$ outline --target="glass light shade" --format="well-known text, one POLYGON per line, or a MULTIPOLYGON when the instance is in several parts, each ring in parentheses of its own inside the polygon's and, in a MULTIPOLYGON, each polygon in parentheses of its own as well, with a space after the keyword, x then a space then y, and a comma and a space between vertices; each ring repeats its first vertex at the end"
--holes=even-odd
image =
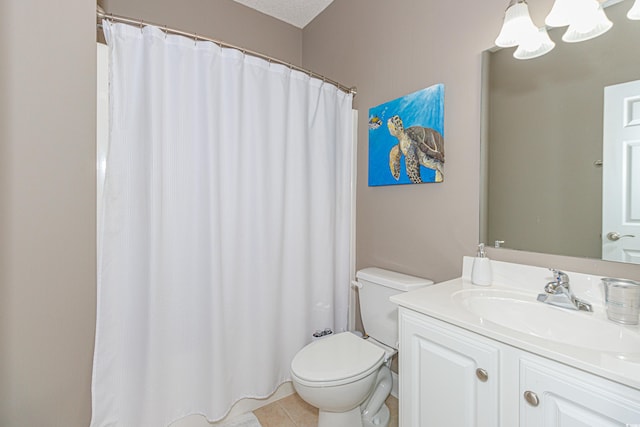
POLYGON ((633 5, 632 7, 627 14, 627 17, 632 20, 640 20, 640 0, 636 0, 633 5))
POLYGON ((536 31, 535 36, 523 40, 516 50, 513 55, 517 59, 523 60, 532 59, 541 56, 551 51, 555 47, 555 43, 550 38, 545 27, 544 27, 536 31))
POLYGON ((525 1, 511 5, 506 11, 502 28, 495 42, 498 47, 511 47, 519 45, 522 39, 530 36, 538 30, 530 18, 528 6, 525 1))
POLYGON ((589 40, 603 34, 611 28, 613 24, 607 17, 601 5, 595 0, 594 1, 596 7, 589 6, 582 9, 582 14, 574 18, 562 38, 564 42, 577 42, 589 40))
POLYGON ((555 0, 554 4, 550 12, 545 19, 545 24, 551 27, 559 27, 568 26, 571 22, 571 18, 577 7, 579 7, 578 0, 555 0))

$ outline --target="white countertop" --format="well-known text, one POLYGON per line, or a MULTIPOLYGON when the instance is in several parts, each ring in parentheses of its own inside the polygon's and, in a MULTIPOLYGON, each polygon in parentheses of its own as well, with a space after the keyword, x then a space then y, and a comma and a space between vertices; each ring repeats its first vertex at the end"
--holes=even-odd
MULTIPOLYGON (((456 296, 463 290, 471 290, 478 295, 487 295, 504 290, 517 293, 527 300, 535 301, 538 294, 543 292, 544 285, 551 280, 552 274, 547 269, 502 262, 492 261, 493 279, 491 286, 476 286, 471 283, 470 275, 473 258, 465 257, 463 261, 463 277, 393 296, 390 300, 401 306, 507 344, 566 364, 640 390, 640 327, 619 325, 606 319, 602 286, 599 277, 569 271, 572 292, 578 297, 593 304, 594 313, 580 312, 554 307, 548 307, 554 310, 562 310, 574 316, 588 316, 593 320, 608 322, 606 329, 612 331, 612 340, 628 340, 624 344, 630 343, 631 351, 620 352, 594 349, 549 339, 492 322, 466 309, 456 296)), ((589 331, 580 330, 575 333, 587 336, 589 331)), ((532 318, 524 320, 532 322, 545 320, 532 318)))

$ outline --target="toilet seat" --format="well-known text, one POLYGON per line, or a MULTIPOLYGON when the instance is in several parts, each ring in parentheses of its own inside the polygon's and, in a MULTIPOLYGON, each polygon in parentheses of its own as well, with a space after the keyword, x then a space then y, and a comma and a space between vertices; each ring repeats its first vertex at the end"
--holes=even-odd
POLYGON ((385 362, 389 360, 395 356, 398 352, 398 350, 383 343, 370 336, 366 338, 365 338, 368 342, 379 347, 383 350, 384 354, 384 360, 385 362))
POLYGON ((349 332, 344 332, 311 343, 298 352, 291 364, 291 373, 300 384, 317 387, 342 385, 353 382, 365 377, 378 369, 385 360, 385 350, 349 332))

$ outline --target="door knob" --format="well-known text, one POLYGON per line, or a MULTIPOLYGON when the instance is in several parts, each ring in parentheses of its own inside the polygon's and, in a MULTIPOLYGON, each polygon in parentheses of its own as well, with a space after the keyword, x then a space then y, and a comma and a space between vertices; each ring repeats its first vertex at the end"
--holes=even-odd
POLYGON ((632 238, 636 236, 634 235, 620 235, 619 233, 615 232, 609 232, 606 236, 609 240, 613 241, 617 241, 621 239, 621 238, 630 237, 632 238))

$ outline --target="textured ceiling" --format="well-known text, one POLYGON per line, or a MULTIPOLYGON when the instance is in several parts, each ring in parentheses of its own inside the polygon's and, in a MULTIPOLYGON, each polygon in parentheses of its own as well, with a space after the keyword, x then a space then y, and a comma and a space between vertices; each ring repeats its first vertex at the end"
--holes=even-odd
POLYGON ((233 0, 237 2, 300 28, 304 28, 310 22, 328 6, 334 0, 233 0))

